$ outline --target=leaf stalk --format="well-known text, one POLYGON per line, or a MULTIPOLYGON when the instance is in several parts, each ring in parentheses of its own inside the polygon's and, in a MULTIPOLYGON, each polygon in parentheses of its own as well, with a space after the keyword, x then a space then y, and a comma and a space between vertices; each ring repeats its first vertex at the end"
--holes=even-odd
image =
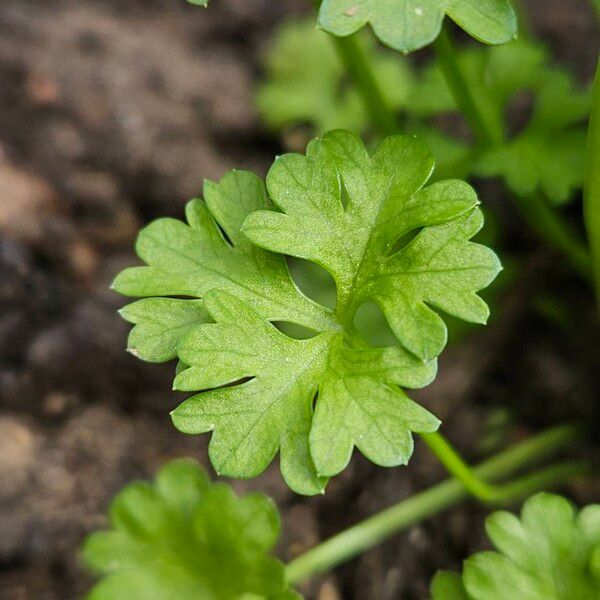
POLYGON ((484 148, 501 144, 502 142, 497 133, 490 127, 478 106, 467 79, 459 63, 454 45, 445 25, 434 43, 434 47, 439 66, 458 107, 462 113, 476 138, 477 146, 484 148))
POLYGON ((330 37, 345 68, 357 87, 371 122, 379 134, 384 137, 398 133, 399 127, 395 115, 383 93, 372 69, 368 58, 357 34, 346 37, 330 37))

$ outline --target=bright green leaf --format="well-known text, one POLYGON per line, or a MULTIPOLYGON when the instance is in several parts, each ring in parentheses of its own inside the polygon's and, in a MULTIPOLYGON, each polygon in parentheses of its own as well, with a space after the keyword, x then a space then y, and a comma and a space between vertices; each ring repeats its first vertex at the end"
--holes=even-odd
POLYGON ((432 600, 469 600, 460 575, 456 573, 441 571, 435 575, 431 586, 432 600))
POLYGON ((208 316, 201 300, 183 300, 167 298, 146 298, 133 303, 120 310, 120 314, 128 321, 135 324, 129 336, 128 343, 128 350, 137 357, 152 362, 164 362, 177 357, 176 349, 180 338, 195 326, 208 320, 208 316))
POLYGON ((192 461, 177 460, 164 467, 158 475, 154 484, 134 483, 125 488, 114 501, 110 511, 110 531, 94 533, 87 540, 83 552, 86 565, 103 578, 87 596, 90 600, 237 600, 244 595, 264 599, 298 598, 286 585, 283 564, 268 554, 278 538, 280 525, 277 510, 268 498, 260 494, 252 494, 238 499, 227 485, 211 483, 201 469, 192 461))
POLYGON ((208 5, 209 0, 186 0, 191 4, 198 5, 200 6, 207 7, 208 5))
POLYGON ((216 470, 230 477, 251 477, 260 474, 279 453, 282 474, 292 489, 305 495, 322 492, 327 478, 344 469, 355 447, 376 464, 387 466, 405 464, 412 454, 412 432, 435 431, 440 421, 410 400, 401 389, 426 386, 435 375, 435 358, 446 344, 446 328, 439 311, 473 322, 484 323, 489 310, 476 293, 489 284, 501 268, 492 251, 470 241, 483 224, 476 194, 464 181, 444 181, 425 187, 434 165, 427 147, 411 136, 388 137, 370 156, 356 135, 336 130, 310 144, 305 155, 287 154, 277 160, 268 174, 269 193, 280 212, 272 209, 261 182, 251 174, 234 172, 217 184, 205 184, 205 202, 193 201, 187 210, 189 226, 173 219, 159 220, 142 231, 136 249, 148 266, 125 270, 114 285, 124 293, 141 296, 187 296, 191 299, 148 298, 125 308, 125 316, 137 324, 131 336, 141 357, 165 360, 176 350, 179 361, 174 388, 197 393, 173 412, 175 426, 188 433, 213 432, 209 453, 216 470), (307 299, 290 279, 283 254, 307 259, 328 270, 335 281, 337 295, 334 311, 307 299), (371 301, 379 304, 400 346, 372 349, 358 334, 353 324, 358 308, 371 301), (295 339, 280 331, 291 322, 314 332, 306 339, 295 339), (200 298, 211 322, 196 312, 200 298), (161 309, 171 314, 158 317, 161 309))
MULTIPOLYGON (((361 96, 355 86, 346 79, 344 67, 336 52, 329 35, 315 28, 313 20, 295 21, 290 20, 277 29, 266 60, 266 82, 258 89, 256 100, 262 119, 269 128, 278 129, 299 123, 312 125, 314 133, 322 134, 331 129, 344 128, 356 131, 367 131, 368 119, 361 96)), ((411 84, 411 74, 407 63, 388 53, 377 50, 370 37, 362 35, 360 41, 367 55, 375 77, 389 106, 395 110, 405 105, 411 84)))
MULTIPOLYGON (((594 572, 593 561, 600 547, 600 505, 587 506, 578 515, 570 503, 562 497, 542 492, 529 499, 524 505, 520 519, 508 512, 496 512, 489 517, 486 523, 487 532, 497 551, 476 554, 465 562, 462 580, 467 600, 503 600, 507 598, 517 598, 525 600, 594 600, 600 597, 600 573, 594 572)), ((448 584, 451 576, 447 576, 446 585, 437 581, 432 589, 434 600, 456 600, 457 596, 451 594, 452 586, 448 584)), ((458 585, 455 577, 451 581, 458 585)))
POLYGON ((347 36, 357 31, 369 23, 377 37, 385 44, 397 50, 408 52, 418 49, 434 41, 440 32, 444 18, 447 15, 466 31, 480 41, 490 44, 501 44, 515 37, 517 33, 517 25, 516 16, 509 0, 323 0, 320 10, 318 24, 325 30, 337 36, 347 36))

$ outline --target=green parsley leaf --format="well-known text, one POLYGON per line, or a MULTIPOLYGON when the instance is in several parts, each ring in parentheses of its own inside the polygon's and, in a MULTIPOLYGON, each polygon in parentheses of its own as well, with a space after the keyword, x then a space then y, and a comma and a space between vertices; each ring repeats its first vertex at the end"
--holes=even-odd
POLYGON ((291 153, 278 158, 267 176, 269 193, 280 212, 273 210, 257 177, 235 171, 217 184, 205 184, 205 203, 195 199, 187 208, 189 226, 169 218, 157 221, 142 231, 136 249, 149 266, 129 269, 116 278, 115 288, 132 296, 188 296, 192 299, 148 298, 140 302, 163 302, 158 308, 134 305, 125 308, 125 316, 137 324, 129 340, 143 359, 164 360, 176 350, 179 361, 174 388, 197 393, 171 413, 176 426, 187 433, 213 432, 209 453, 217 472, 234 477, 252 477, 262 472, 279 452, 282 474, 290 487, 301 494, 321 493, 328 478, 345 468, 355 446, 374 463, 386 466, 406 464, 412 452, 411 432, 435 431, 440 421, 411 401, 399 387, 415 388, 427 385, 435 375, 435 359, 446 343, 446 327, 437 310, 471 322, 485 322, 489 309, 476 293, 492 281, 501 267, 492 251, 470 241, 483 224, 474 189, 461 181, 444 181, 425 187, 434 165, 427 147, 413 137, 395 136, 386 139, 370 157, 359 138, 347 131, 334 131, 310 143, 306 156, 291 153), (338 290, 334 311, 305 298, 289 277, 283 254, 309 260, 331 272, 338 290), (371 300, 380 306, 401 346, 384 348, 370 348, 352 324, 358 308, 371 300), (309 339, 294 339, 272 325, 284 320, 314 331, 309 339), (159 317, 157 311, 176 309, 169 316, 159 317), (199 312, 198 299, 202 299, 207 315, 199 312))
POLYGON ((439 34, 446 15, 471 35, 480 41, 490 44, 500 44, 515 38, 517 34, 517 19, 509 0, 323 0, 319 13, 318 24, 326 31, 338 36, 347 36, 357 31, 369 23, 377 37, 385 44, 397 50, 408 52, 418 49, 434 41, 439 34))
POLYGON ((128 337, 129 351, 136 356, 151 362, 165 362, 176 357, 177 343, 182 335, 199 324, 208 321, 208 316, 201 300, 184 300, 168 298, 145 298, 129 305, 119 311, 122 317, 132 323, 136 324, 128 337))
POLYGON ((549 71, 536 91, 536 101, 532 116, 525 128, 503 146, 488 150, 474 165, 474 173, 484 176, 502 176, 509 188, 519 195, 529 195, 540 189, 554 203, 565 203, 583 183, 583 166, 585 161, 586 131, 583 124, 589 112, 590 102, 589 94, 578 91, 574 86, 571 76, 565 72, 549 71))
POLYGON ((497 551, 477 554, 465 561, 462 577, 446 573, 437 574, 432 585, 433 600, 503 600, 507 598, 521 598, 529 600, 594 600, 600 597, 600 571, 596 562, 600 552, 600 505, 590 505, 577 514, 571 504, 562 497, 541 492, 525 502, 520 519, 504 511, 493 513, 486 521, 487 532, 497 551))
MULTIPOLYGON (((298 123, 307 123, 313 127, 313 133, 321 134, 331 129, 340 128, 365 132, 368 128, 368 120, 363 101, 355 86, 346 77, 344 68, 328 35, 315 28, 313 20, 288 20, 276 30, 265 64, 266 82, 258 88, 256 102, 263 121, 270 129, 278 129, 298 123)), ((406 62, 400 60, 396 57, 377 49, 371 36, 361 36, 360 40, 368 57, 376 79, 389 106, 394 109, 404 107, 411 84, 411 73, 406 62)))
MULTIPOLYGON (((456 147, 456 163, 465 165, 471 174, 488 177, 501 176, 513 192, 519 195, 529 195, 540 190, 555 203, 566 202, 582 184, 585 144, 585 120, 589 112, 590 100, 589 91, 578 91, 570 74, 550 65, 548 54, 541 45, 520 41, 493 48, 466 48, 459 53, 458 59, 479 110, 496 142, 494 146, 485 150, 475 161, 461 161, 465 151, 464 145, 456 147), (506 129, 506 113, 511 103, 524 100, 530 95, 532 101, 531 117, 515 136, 506 129)), ((414 86, 409 103, 413 112, 422 117, 428 117, 441 113, 458 111, 454 100, 439 67, 435 63, 424 71, 423 76, 414 86)), ((444 163, 453 164, 447 158, 444 163)))
POLYGON ((431 591, 433 600, 469 600, 460 575, 455 573, 441 571, 437 573, 432 582, 431 591))
POLYGON ((251 494, 239 499, 225 484, 212 484, 196 463, 188 460, 176 460, 159 471, 154 484, 134 483, 125 488, 115 499, 110 510, 110 531, 93 533, 86 541, 83 554, 86 565, 103 578, 88 595, 89 600, 164 600, 171 597, 180 600, 236 600, 244 596, 274 600, 299 598, 286 584, 283 564, 269 554, 279 536, 280 524, 277 509, 269 498, 260 494, 251 494))

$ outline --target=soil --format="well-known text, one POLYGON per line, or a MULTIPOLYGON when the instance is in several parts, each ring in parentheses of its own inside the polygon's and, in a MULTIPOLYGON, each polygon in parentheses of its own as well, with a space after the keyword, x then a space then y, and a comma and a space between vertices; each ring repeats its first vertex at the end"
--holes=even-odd
MULTIPOLYGON (((116 272, 135 261, 132 248, 137 228, 158 215, 181 215, 184 202, 199 192, 203 178, 216 179, 234 166, 264 174, 273 157, 283 149, 264 131, 252 106, 252 95, 268 33, 282 16, 307 9, 302 0, 214 0, 206 11, 180 0, 3 0, 0 7, 0 522, 0 600, 68 600, 81 597, 92 584, 77 555, 85 534, 104 525, 109 500, 128 480, 150 477, 172 457, 193 456, 206 465, 207 436, 184 436, 173 429, 167 413, 181 400, 171 391, 172 367, 144 365, 125 352, 128 326, 115 313, 124 301, 107 288, 116 272)), ((547 426, 574 417, 598 423, 599 333, 591 294, 562 260, 524 228, 497 182, 481 182, 480 192, 497 211, 503 255, 519 262, 519 274, 502 290, 490 327, 467 335, 445 353, 437 381, 418 398, 444 420, 444 433, 473 461, 547 426)), ((470 501, 402 534, 302 589, 308 599, 422 599, 428 597, 428 581, 438 568, 457 568, 468 553, 485 547, 482 523, 486 510, 470 501)), ((284 531, 278 552, 287 560, 348 525, 441 480, 445 473, 419 443, 409 468, 381 469, 356 456, 348 470, 331 483, 324 498, 304 498, 293 495, 282 483, 276 464, 257 480, 234 483, 239 492, 259 489, 273 496, 283 513, 284 531)), ((583 82, 590 80, 596 58, 598 31, 591 9, 584 0, 529 0, 533 27, 583 82)), ((579 503, 598 500, 598 483, 589 477, 562 490, 579 503)), ((569 211, 575 226, 580 226, 578 201, 569 211)), ((581 450, 589 454, 597 446, 591 437, 581 450)))

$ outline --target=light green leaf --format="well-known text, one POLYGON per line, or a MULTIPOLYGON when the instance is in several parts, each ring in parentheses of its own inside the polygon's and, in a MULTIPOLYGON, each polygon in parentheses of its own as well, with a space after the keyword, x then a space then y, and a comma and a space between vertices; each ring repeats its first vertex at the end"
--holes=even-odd
POLYGON ((290 154, 280 157, 268 173, 268 189, 280 212, 272 209, 260 180, 249 174, 234 172, 217 184, 205 184, 205 203, 193 200, 187 211, 189 226, 172 219, 157 221, 142 232, 136 249, 148 266, 128 269, 116 279, 116 287, 127 294, 143 296, 189 296, 193 299, 147 298, 125 309, 125 316, 137 324, 132 336, 141 357, 163 361, 176 352, 179 359, 174 388, 196 393, 172 413, 175 426, 188 433, 213 432, 209 454, 217 472, 234 477, 252 477, 262 472, 278 453, 284 479, 297 493, 322 493, 327 478, 344 469, 355 447, 376 464, 387 466, 406 464, 413 450, 411 432, 434 432, 440 421, 411 401, 401 389, 426 386, 435 375, 435 359, 446 343, 446 327, 438 310, 472 322, 485 322, 488 310, 476 293, 491 282, 501 267, 492 251, 471 241, 483 223, 475 191, 462 181, 450 180, 424 187, 434 167, 428 148, 413 137, 393 136, 383 141, 371 157, 357 136, 337 130, 309 144, 306 155, 290 154), (284 254, 306 259, 329 270, 336 284, 335 309, 328 309, 303 296, 288 275, 284 254), (378 304, 401 345, 384 348, 371 348, 354 328, 357 309, 371 301, 378 304), (290 322, 312 331, 299 340, 285 334, 290 322), (198 312, 200 298, 208 315, 198 312))
POLYGON ((280 526, 278 513, 271 500, 260 494, 252 494, 238 499, 227 485, 210 483, 203 471, 193 461, 177 460, 163 468, 154 484, 134 483, 123 490, 114 501, 110 511, 111 530, 92 534, 86 541, 83 554, 87 566, 103 578, 88 595, 89 600, 236 600, 245 595, 265 599, 298 598, 286 585, 283 564, 268 554, 278 538, 280 526))
MULTIPOLYGON (((329 35, 315 28, 313 20, 294 21, 290 20, 277 29, 265 62, 266 80, 257 91, 256 102, 262 118, 269 128, 277 129, 296 124, 309 124, 313 129, 312 133, 322 134, 331 129, 342 128, 357 131, 367 131, 369 122, 362 99, 355 86, 346 79, 344 67, 336 52, 329 35)), ((361 36, 360 41, 367 55, 375 77, 389 106, 394 110, 405 106, 411 83, 411 73, 406 62, 391 54, 378 50, 369 36, 361 36)))
POLYGON ((207 7, 208 5, 209 0, 186 0, 191 4, 192 4, 200 6, 207 7))
POLYGON ((515 12, 508 0, 323 0, 319 13, 318 25, 330 33, 339 36, 347 36, 357 31, 369 23, 377 37, 385 44, 397 50, 408 52, 418 49, 434 41, 439 34, 446 14, 472 36, 487 44, 500 44, 515 38, 517 33, 517 24, 515 12))
POLYGON ((259 211, 249 216, 242 227, 247 236, 257 244, 268 249, 313 261, 331 273, 337 286, 337 316, 342 324, 349 324, 358 306, 373 299, 382 309, 393 332, 407 349, 425 360, 438 356, 445 344, 447 332, 443 321, 429 304, 470 322, 485 322, 488 310, 475 293, 488 285, 501 269, 496 256, 488 249, 468 241, 482 225, 476 193, 464 182, 446 180, 423 189, 433 170, 433 160, 426 146, 413 137, 393 136, 381 143, 372 157, 368 155, 360 140, 348 132, 335 131, 309 144, 306 156, 290 153, 277 159, 266 180, 273 202, 284 212, 259 211), (409 244, 394 253, 394 246, 402 237, 419 228, 425 228, 409 244))
MULTIPOLYGON (((592 558, 600 546, 600 504, 587 507, 578 514, 567 500, 556 495, 541 493, 531 498, 525 503, 520 519, 508 512, 498 512, 491 515, 486 522, 487 532, 497 551, 480 553, 465 561, 462 581, 469 600, 503 600, 507 598, 519 598, 525 600, 593 600, 600 597, 600 577, 593 571, 592 558)), ((449 590, 438 586, 433 600, 456 600, 449 590)))
POLYGON ((484 176, 503 176, 510 189, 519 195, 530 195, 539 189, 555 203, 562 203, 572 197, 574 191, 582 186, 586 134, 584 123, 589 112, 590 100, 589 94, 577 90, 570 75, 557 71, 548 71, 536 91, 536 103, 530 120, 523 130, 503 146, 490 149, 475 163, 474 173, 484 176))

